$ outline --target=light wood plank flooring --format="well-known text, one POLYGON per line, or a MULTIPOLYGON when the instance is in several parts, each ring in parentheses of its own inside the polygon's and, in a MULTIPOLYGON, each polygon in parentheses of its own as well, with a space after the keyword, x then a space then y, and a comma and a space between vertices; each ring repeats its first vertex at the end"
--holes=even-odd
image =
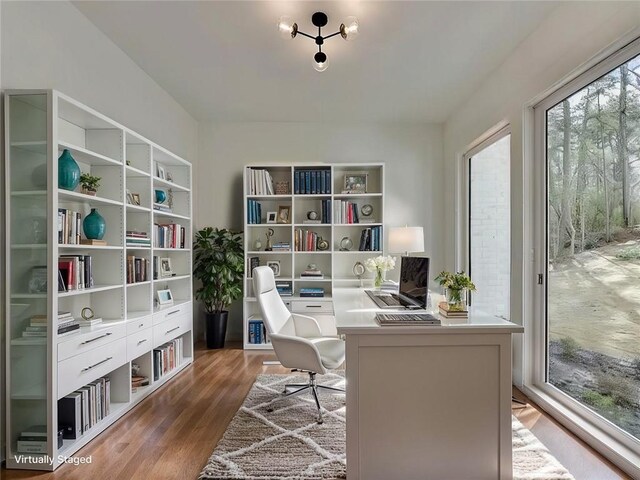
MULTIPOLYGON (((2 470, 0 477, 7 479, 123 480, 132 479, 196 479, 221 436, 259 373, 289 373, 280 366, 263 366, 263 360, 275 360, 274 355, 256 352, 246 352, 237 347, 220 350, 196 349, 196 361, 174 380, 151 395, 99 437, 79 451, 75 456, 91 456, 93 461, 87 465, 66 465, 51 473, 2 470)), ((533 404, 523 409, 514 410, 515 415, 542 440, 556 457, 573 473, 577 480, 603 480, 628 478, 578 439, 566 431, 533 404)), ((516 391, 516 395, 523 399, 522 393, 516 391)))

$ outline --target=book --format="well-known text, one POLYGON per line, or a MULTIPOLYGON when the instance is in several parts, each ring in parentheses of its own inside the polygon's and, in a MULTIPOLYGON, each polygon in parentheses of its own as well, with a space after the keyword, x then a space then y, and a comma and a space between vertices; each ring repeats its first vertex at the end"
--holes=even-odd
POLYGON ((313 287, 315 288, 300 288, 299 293, 300 297, 324 297, 325 291, 324 293, 324 288, 317 288, 313 287))
POLYGON ((63 430, 63 438, 68 439, 78 439, 82 434, 82 394, 79 392, 74 392, 58 400, 58 428, 63 430))

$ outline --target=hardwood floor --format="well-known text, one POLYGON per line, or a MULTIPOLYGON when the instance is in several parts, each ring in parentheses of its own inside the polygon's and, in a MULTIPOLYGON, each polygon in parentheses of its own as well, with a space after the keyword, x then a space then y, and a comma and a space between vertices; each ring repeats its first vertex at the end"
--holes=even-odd
MULTIPOLYGON (((274 355, 255 352, 245 352, 238 347, 210 351, 197 348, 195 362, 171 382, 154 393, 92 442, 76 453, 76 457, 92 457, 92 464, 65 465, 52 473, 10 470, 2 470, 0 477, 7 479, 123 480, 134 479, 196 479, 232 417, 240 406, 258 373, 289 373, 286 369, 275 365, 263 366, 262 361, 275 359, 274 355)), ((513 411, 523 424, 532 430, 561 462, 573 473, 577 480, 589 480, 628 479, 624 475, 534 406, 513 411)))

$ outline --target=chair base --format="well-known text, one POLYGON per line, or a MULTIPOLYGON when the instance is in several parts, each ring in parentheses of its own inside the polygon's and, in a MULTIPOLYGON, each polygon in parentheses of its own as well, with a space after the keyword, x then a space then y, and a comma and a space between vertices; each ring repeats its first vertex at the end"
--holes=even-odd
POLYGON ((345 393, 345 390, 333 387, 316 384, 316 372, 307 372, 309 375, 309 381, 305 384, 289 384, 285 385, 283 395, 287 397, 295 396, 310 390, 314 398, 318 411, 318 416, 317 423, 322 424, 323 422, 322 411, 318 395, 318 389, 322 389, 338 393, 345 393), (289 393, 288 390, 294 388, 296 389, 289 393))

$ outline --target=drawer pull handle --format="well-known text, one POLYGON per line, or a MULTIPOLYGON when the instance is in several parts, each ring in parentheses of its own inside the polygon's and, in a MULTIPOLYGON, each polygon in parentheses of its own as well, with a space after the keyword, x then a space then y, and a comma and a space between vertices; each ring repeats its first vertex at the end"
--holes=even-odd
POLYGON ((176 311, 169 312, 165 315, 168 317, 169 316, 180 312, 180 310, 174 310, 176 311))
POLYGON ((304 307, 309 308, 322 308, 322 305, 307 305, 304 307))
POLYGON ((144 323, 140 323, 142 324, 139 324, 139 328, 142 328, 144 325, 144 323))
POLYGON ((81 372, 85 372, 90 370, 104 363, 109 361, 109 360, 113 359, 113 357, 109 357, 95 364, 88 367, 83 368, 81 371, 81 372))
POLYGON ((148 340, 146 339, 144 339, 137 342, 137 344, 138 346, 142 344, 148 340))
POLYGON ((165 333, 165 335, 170 333, 174 331, 179 329, 180 327, 181 326, 177 326, 169 330, 165 333))
POLYGON ((80 345, 88 344, 89 343, 93 342, 102 338, 108 337, 108 336, 112 335, 112 332, 108 332, 104 334, 99 336, 85 341, 80 343, 80 345))

